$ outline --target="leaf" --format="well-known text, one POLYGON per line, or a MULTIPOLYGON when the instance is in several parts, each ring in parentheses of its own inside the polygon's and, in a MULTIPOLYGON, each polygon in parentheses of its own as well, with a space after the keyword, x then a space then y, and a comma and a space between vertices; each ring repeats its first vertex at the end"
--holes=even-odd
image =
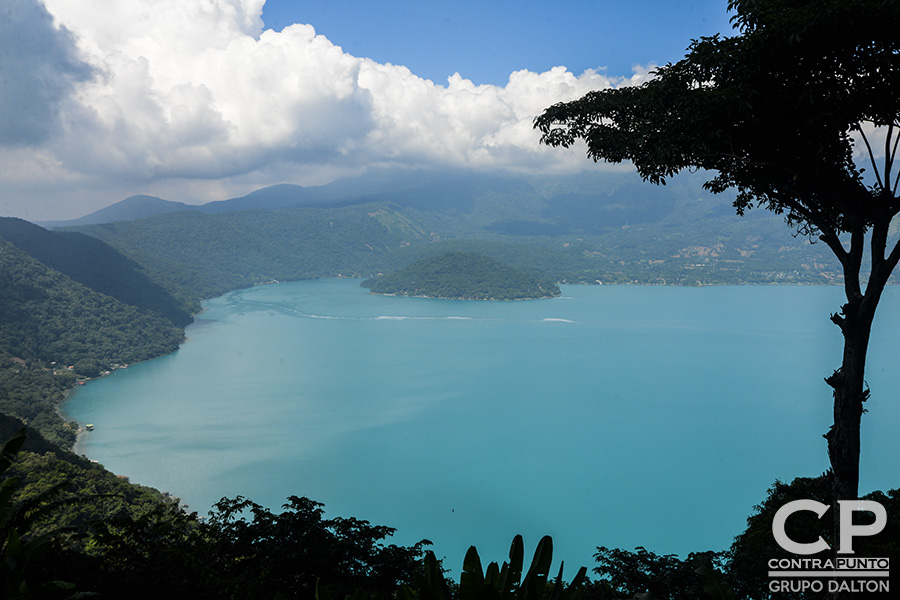
POLYGON ((537 547, 529 570, 522 584, 522 591, 519 596, 521 600, 541 600, 546 583, 548 578, 550 565, 552 561, 552 539, 548 536, 544 536, 540 541, 537 547))
POLYGON ((417 579, 419 589, 415 592, 410 591, 414 596, 405 600, 442 600, 450 600, 450 593, 440 565, 432 551, 426 551, 424 561, 424 574, 417 579))
POLYGON ((722 573, 714 568, 709 558, 703 557, 699 557, 693 562, 696 567, 695 572, 701 577, 701 584, 705 592, 711 597, 723 600, 737 600, 735 592, 726 581, 722 573))
POLYGON ((496 562, 491 562, 488 567, 485 573, 485 584, 498 590, 498 591, 502 591, 500 587, 500 568, 496 562))
POLYGON ((5 553, 7 557, 21 558, 21 554, 22 546, 20 537, 15 529, 11 529, 8 534, 6 544, 5 553))
POLYGON ((459 590, 460 600, 477 600, 480 590, 484 583, 484 577, 480 559, 475 546, 471 546, 464 557, 463 569, 460 576, 460 588, 459 590))
POLYGON ((13 435, 4 445, 0 454, 0 474, 4 473, 11 465, 22 446, 26 440, 27 433, 25 428, 22 428, 13 435))
POLYGON ((405 584, 401 584, 399 591, 399 600, 419 600, 420 596, 419 591, 415 591, 413 590, 405 584))
POLYGON ((522 574, 524 558, 524 543, 521 535, 516 535, 511 544, 509 555, 509 569, 505 589, 513 589, 520 583, 522 574))
MULTIPOLYGON (((332 600, 332 595, 329 589, 321 584, 321 580, 317 579, 316 583, 315 594, 315 600, 332 600)), ((280 591, 276 595, 276 600, 278 600, 278 597, 282 595, 280 591)))
POLYGON ((521 580, 522 568, 524 557, 524 543, 521 535, 516 535, 512 541, 509 553, 509 563, 504 563, 501 570, 497 588, 501 593, 503 600, 510 600, 515 597, 516 591, 521 580))
POLYGON ((349 600, 368 600, 369 598, 368 593, 359 588, 357 588, 349 598, 349 600))

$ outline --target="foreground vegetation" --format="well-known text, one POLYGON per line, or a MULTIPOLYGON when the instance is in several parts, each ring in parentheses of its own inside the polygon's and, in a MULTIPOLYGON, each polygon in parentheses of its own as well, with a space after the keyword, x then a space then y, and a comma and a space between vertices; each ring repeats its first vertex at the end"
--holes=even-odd
MULTIPOLYGON (((568 585, 564 583, 562 563, 555 581, 551 581, 552 539, 540 540, 529 572, 522 578, 523 540, 517 536, 502 568, 495 563, 483 568, 475 548, 468 550, 456 585, 424 541, 408 547, 387 543, 393 529, 352 518, 326 518, 322 505, 307 498, 291 497, 278 513, 240 497, 219 501, 206 520, 180 510, 175 500, 127 484, 79 458, 54 448, 38 438, 29 442, 33 451, 21 450, 25 433, 20 432, 4 447, 0 468, 0 562, 4 598, 71 597, 72 592, 92 592, 108 598, 312 599, 355 598, 418 600, 478 600, 484 598, 516 600, 577 600, 717 598, 815 598, 810 594, 775 594, 768 592, 767 560, 789 556, 771 540, 770 524, 775 511, 790 499, 811 498, 826 502, 830 499, 830 475, 775 484, 728 551, 691 553, 686 558, 659 556, 641 547, 631 551, 598 547, 591 579, 583 566, 568 585)), ((885 533, 857 548, 865 555, 900 559, 900 490, 867 496, 882 503, 891 517, 885 533)), ((796 540, 827 534, 818 520, 800 518, 788 522, 789 534, 796 540)))

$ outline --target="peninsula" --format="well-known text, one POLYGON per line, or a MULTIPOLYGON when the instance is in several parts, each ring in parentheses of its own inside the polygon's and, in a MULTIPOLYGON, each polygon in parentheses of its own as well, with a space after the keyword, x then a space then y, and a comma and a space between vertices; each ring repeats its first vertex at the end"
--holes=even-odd
POLYGON ((449 252, 416 261, 396 272, 375 276, 360 283, 376 294, 396 295, 435 298, 477 300, 519 300, 556 297, 560 295, 560 289, 555 283, 530 276, 516 269, 484 255, 468 252, 449 252))

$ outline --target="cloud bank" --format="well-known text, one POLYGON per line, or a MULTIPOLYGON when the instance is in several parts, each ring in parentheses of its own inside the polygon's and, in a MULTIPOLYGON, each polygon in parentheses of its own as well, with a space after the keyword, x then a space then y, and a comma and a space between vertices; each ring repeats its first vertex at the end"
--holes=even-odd
POLYGON ((0 145, 11 147, 41 143, 49 139, 56 127, 62 106, 72 92, 76 83, 88 80, 93 75, 90 66, 78 59, 74 39, 68 30, 54 26, 53 19, 44 6, 34 0, 6 0, 4 8, 0 9, 0 145))
MULTIPOLYGON (((612 78, 595 69, 576 75, 559 66, 543 73, 514 71, 505 86, 477 85, 457 75, 440 84, 420 78, 404 67, 349 55, 307 25, 297 24, 278 32, 262 29, 262 0, 49 0, 10 0, 17 20, 6 19, 0 34, 3 56, 3 87, 0 91, 0 115, 6 125, 0 132, 0 184, 7 192, 52 195, 60 186, 109 193, 181 189, 188 197, 170 194, 171 199, 204 201, 279 181, 318 183, 374 165, 531 170, 551 170, 587 165, 583 154, 540 147, 532 119, 550 104, 577 98, 588 91, 643 81, 648 73, 637 73, 630 79, 612 78)), ((125 196, 104 199, 106 204, 125 196)))

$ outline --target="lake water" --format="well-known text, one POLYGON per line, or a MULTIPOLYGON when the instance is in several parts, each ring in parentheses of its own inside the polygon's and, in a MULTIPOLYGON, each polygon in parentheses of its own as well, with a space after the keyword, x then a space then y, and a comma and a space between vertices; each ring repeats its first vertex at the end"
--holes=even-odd
MULTIPOLYGON (((555 556, 566 560, 569 577, 578 565, 592 566, 595 546, 645 548, 662 554, 726 548, 774 480, 818 475, 828 467, 823 435, 831 422, 831 391, 822 380, 840 364, 840 333, 827 317, 840 306, 842 290, 836 287, 711 287, 563 286, 561 298, 513 303, 474 302, 373 296, 349 279, 260 286, 208 301, 179 352, 122 370, 79 389, 64 407, 70 417, 97 427, 83 439, 83 451, 116 473, 175 494, 202 516, 217 499, 241 495, 276 509, 292 494, 324 502, 327 516, 353 516, 398 529, 393 541, 406 544, 428 537, 449 568, 458 569, 467 546, 477 545, 483 560, 503 560, 515 533, 523 533, 528 555, 544 533, 554 536, 555 556)), ((879 311, 867 374, 872 393, 864 419, 861 492, 900 485, 900 438, 894 433, 900 418, 900 379, 896 367, 896 334, 900 320, 900 289, 888 289, 879 311)))

